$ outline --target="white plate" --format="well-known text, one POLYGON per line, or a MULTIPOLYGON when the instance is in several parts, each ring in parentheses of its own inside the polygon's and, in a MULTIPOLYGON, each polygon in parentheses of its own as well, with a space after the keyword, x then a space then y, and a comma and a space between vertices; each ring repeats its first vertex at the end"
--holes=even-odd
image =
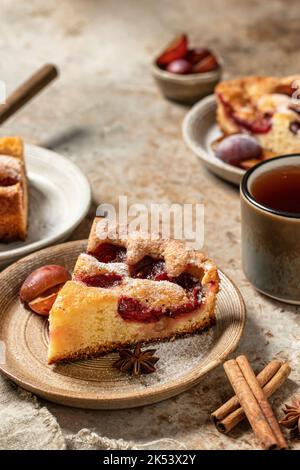
POLYGON ((211 147, 212 142, 221 136, 221 132, 216 122, 216 111, 217 105, 214 95, 210 95, 194 105, 184 118, 182 129, 184 139, 189 148, 196 154, 211 171, 223 179, 235 184, 239 185, 241 179, 245 172, 245 170, 236 167, 225 163, 216 157, 211 147))
POLYGON ((32 252, 56 242, 65 240, 85 216, 89 208, 91 200, 91 189, 87 179, 76 165, 66 158, 52 151, 33 145, 25 144, 25 156, 29 185, 29 230, 27 238, 24 242, 0 243, 0 266, 6 265, 32 252))

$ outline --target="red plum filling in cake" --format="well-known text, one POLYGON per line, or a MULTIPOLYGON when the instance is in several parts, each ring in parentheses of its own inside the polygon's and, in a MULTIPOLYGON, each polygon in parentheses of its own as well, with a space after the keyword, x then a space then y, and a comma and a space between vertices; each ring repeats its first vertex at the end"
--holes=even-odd
MULTIPOLYGON (((178 285, 185 290, 189 300, 184 304, 177 307, 169 308, 154 308, 135 299, 128 296, 121 296, 118 302, 118 312, 124 320, 147 323, 159 321, 164 316, 174 318, 191 312, 200 307, 202 300, 202 288, 200 280, 188 273, 183 273, 176 277, 172 277, 167 274, 164 260, 160 259, 155 259, 150 256, 146 256, 136 264, 130 267, 130 273, 132 278, 145 279, 156 281, 167 281, 178 285)), ((122 282, 123 276, 113 272, 86 276, 82 274, 77 274, 74 280, 82 282, 87 286, 105 288, 110 288, 118 285, 122 282)), ((93 256, 99 261, 104 263, 119 262, 124 261, 126 257, 126 249, 122 247, 108 243, 104 243, 99 246, 96 251, 89 254, 93 256)))

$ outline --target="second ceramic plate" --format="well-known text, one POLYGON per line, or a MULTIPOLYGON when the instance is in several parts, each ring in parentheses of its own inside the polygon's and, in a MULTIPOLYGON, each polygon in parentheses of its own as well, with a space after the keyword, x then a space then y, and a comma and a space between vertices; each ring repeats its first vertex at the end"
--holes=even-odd
POLYGON ((48 320, 24 309, 18 298, 19 288, 24 279, 33 269, 46 264, 62 264, 72 270, 79 253, 86 249, 86 241, 66 243, 42 250, 19 261, 4 271, 0 276, 0 369, 7 376, 21 386, 47 399, 61 404, 84 408, 105 409, 114 409, 134 407, 154 403, 181 393, 199 382, 202 377, 222 362, 236 348, 243 331, 245 320, 244 302, 237 288, 225 274, 220 271, 221 287, 217 303, 217 325, 205 332, 163 343, 152 345, 160 358, 155 373, 135 378, 127 375, 113 368, 113 363, 119 355, 113 353, 92 359, 71 361, 51 366, 47 365, 48 327, 48 320))
POLYGON ((194 152, 211 171, 221 178, 239 186, 241 179, 246 170, 241 169, 225 163, 216 157, 211 147, 212 142, 221 136, 221 132, 216 122, 216 110, 217 106, 215 97, 212 95, 205 98, 192 107, 184 118, 182 130, 184 139, 189 148, 194 152))
POLYGON ((4 266, 31 252, 59 241, 65 240, 81 221, 88 211, 91 200, 91 192, 88 180, 77 166, 68 159, 50 150, 33 145, 25 144, 25 157, 29 182, 29 230, 27 238, 24 242, 0 243, 0 267, 4 266))

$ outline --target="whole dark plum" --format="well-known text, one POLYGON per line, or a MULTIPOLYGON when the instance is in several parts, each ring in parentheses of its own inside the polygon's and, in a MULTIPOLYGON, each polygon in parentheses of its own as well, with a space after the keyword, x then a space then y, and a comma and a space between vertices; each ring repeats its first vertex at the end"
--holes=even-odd
POLYGON ((262 148, 257 141, 253 137, 243 134, 236 134, 227 137, 222 140, 218 146, 216 150, 216 156, 220 159, 226 163, 236 166, 240 166, 241 162, 246 161, 244 160, 259 159, 262 154, 262 148))
POLYGON ((169 63, 166 69, 169 72, 176 74, 186 74, 191 72, 192 68, 191 64, 186 60, 184 59, 173 60, 170 64, 169 63))

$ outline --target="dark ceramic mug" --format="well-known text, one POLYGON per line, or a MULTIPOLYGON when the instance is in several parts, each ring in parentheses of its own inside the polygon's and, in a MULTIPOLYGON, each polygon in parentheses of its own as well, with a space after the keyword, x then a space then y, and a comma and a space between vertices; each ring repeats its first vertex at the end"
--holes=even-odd
POLYGON ((264 161, 247 171, 242 180, 240 189, 241 195, 242 252, 243 268, 247 278, 257 290, 275 299, 294 304, 300 304, 300 214, 290 213, 272 209, 264 206, 255 200, 251 188, 256 178, 264 173, 289 165, 295 165, 300 167, 300 155, 288 155, 264 161))

